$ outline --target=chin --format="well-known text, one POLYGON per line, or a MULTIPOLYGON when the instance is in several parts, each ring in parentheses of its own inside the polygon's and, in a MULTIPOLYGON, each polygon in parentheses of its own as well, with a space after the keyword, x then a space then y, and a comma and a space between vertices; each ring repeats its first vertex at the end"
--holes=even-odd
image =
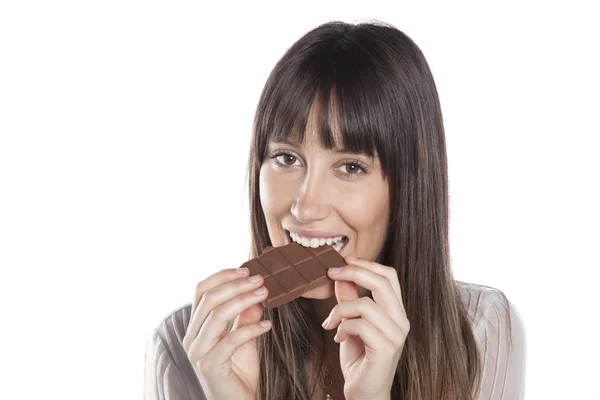
POLYGON ((310 290, 303 294, 301 297, 307 298, 318 299, 326 299, 335 296, 334 282, 333 282, 321 287, 310 290))

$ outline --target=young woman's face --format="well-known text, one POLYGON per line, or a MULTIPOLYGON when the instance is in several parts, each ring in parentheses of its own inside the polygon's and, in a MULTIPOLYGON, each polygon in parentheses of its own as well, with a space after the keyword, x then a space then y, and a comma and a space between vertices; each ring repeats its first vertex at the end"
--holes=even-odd
MULTIPOLYGON (((343 248, 335 247, 343 256, 350 255, 370 260, 377 260, 386 239, 389 214, 389 193, 387 181, 383 179, 378 157, 372 159, 363 154, 342 153, 335 150, 327 151, 321 145, 309 119, 303 145, 299 143, 269 143, 266 156, 260 170, 260 197, 272 245, 278 247, 290 243, 294 238, 305 245, 327 244, 327 238, 343 236, 343 248), (301 236, 295 238, 295 232, 301 236)), ((306 298, 324 299, 334 296, 334 283, 312 290, 304 294, 306 298)))

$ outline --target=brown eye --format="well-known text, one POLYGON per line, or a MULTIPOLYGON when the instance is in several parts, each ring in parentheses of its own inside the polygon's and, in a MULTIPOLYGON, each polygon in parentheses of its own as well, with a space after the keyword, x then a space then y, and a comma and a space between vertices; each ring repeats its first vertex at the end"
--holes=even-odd
POLYGON ((296 158, 293 156, 288 154, 279 156, 283 158, 283 163, 288 166, 293 166, 294 162, 295 164, 296 158))
POLYGON ((354 173, 359 171, 360 169, 360 167, 356 164, 345 164, 347 165, 346 170, 350 173, 354 174, 354 173))
POLYGON ((363 168, 357 164, 355 163, 347 163, 342 166, 343 167, 344 167, 346 171, 345 174, 350 175, 359 175, 361 171, 363 168))
POLYGON ((349 179, 358 179, 367 173, 369 169, 366 165, 361 162, 357 160, 346 160, 339 168, 342 175, 349 179))
POLYGON ((278 152, 276 153, 271 155, 270 158, 274 160, 275 164, 279 167, 286 168, 290 168, 295 166, 296 162, 298 162, 298 158, 291 154, 286 152, 278 152))

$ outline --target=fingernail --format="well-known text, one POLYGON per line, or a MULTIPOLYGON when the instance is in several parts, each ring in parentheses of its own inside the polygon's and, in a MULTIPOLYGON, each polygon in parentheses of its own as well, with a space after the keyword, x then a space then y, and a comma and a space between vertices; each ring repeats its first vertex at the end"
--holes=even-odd
POLYGON ((242 275, 244 275, 248 270, 248 269, 244 267, 245 268, 238 268, 235 270, 237 274, 242 275))
POLYGON ((267 328, 271 326, 271 322, 268 320, 263 320, 258 323, 262 326, 262 327, 267 328))
POLYGON ((328 272, 330 273, 328 274, 336 274, 340 272, 341 271, 341 267, 337 267, 335 268, 329 268, 328 272))
POLYGON ((329 324, 330 318, 329 316, 323 323, 322 325, 324 329, 325 328, 326 329, 329 324))
POLYGON ((258 274, 256 275, 254 275, 248 278, 248 280, 252 283, 256 283, 260 281, 260 277, 262 277, 258 274))
POLYGON ((266 292, 266 288, 263 286, 261 286, 261 287, 253 292, 256 295, 262 295, 266 292))
POLYGON ((351 256, 347 256, 346 259, 350 261, 354 261, 352 262, 358 261, 358 258, 351 256))

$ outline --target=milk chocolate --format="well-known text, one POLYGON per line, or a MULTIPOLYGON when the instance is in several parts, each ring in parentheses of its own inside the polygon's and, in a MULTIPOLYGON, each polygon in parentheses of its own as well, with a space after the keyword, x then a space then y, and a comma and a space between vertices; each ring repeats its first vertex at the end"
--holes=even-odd
POLYGON ((343 266, 347 264, 344 259, 332 246, 326 245, 315 248, 305 247, 297 243, 293 242, 281 247, 267 247, 260 256, 244 263, 241 267, 248 267, 250 275, 261 274, 264 279, 264 285, 268 290, 268 296, 263 303, 267 308, 271 309, 296 299, 308 291, 325 285, 333 281, 327 275, 328 268, 343 266))

